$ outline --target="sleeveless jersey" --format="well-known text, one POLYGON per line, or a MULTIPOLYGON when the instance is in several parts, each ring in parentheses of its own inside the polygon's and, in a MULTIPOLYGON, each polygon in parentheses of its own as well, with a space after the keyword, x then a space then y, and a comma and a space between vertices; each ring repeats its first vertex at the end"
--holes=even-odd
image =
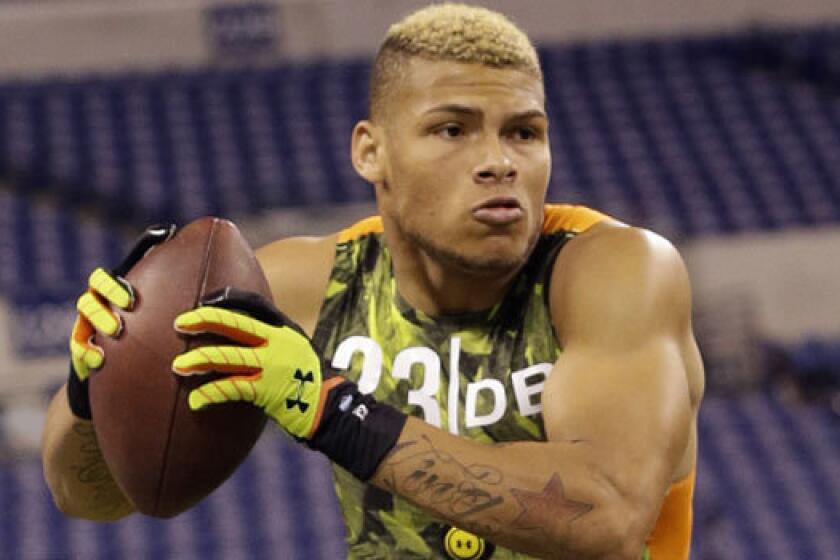
MULTIPOLYGON (((358 384, 361 392, 373 394, 377 400, 462 437, 484 442, 545 441, 540 399, 544 382, 562 351, 556 339, 547 302, 547 285, 556 255, 571 238, 607 217, 585 207, 566 205, 546 205, 542 232, 530 257, 513 282, 504 300, 489 310, 432 318, 406 304, 396 289, 389 252, 383 241, 381 220, 377 217, 363 220, 340 234, 331 276, 314 337, 315 345, 335 369, 358 384)), ((361 482, 339 467, 333 467, 335 487, 345 521, 350 558, 467 558, 520 559, 528 556, 499 547, 449 525, 396 496, 361 482)), ((690 506, 693 477, 680 492, 673 488, 642 558, 665 559, 687 558, 690 535, 690 506)))

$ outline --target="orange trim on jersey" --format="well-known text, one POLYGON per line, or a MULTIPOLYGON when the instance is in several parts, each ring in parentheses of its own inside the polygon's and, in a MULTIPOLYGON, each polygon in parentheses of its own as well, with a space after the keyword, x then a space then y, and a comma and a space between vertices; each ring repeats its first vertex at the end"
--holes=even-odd
MULTIPOLYGON (((584 206, 565 204, 545 204, 544 209, 544 218, 542 232, 548 233, 560 230, 581 232, 606 219, 612 219, 608 216, 584 206)), ((346 242, 373 233, 381 233, 383 229, 381 216, 372 216, 361 220, 339 232, 338 242, 346 242)))
POLYGON ((544 210, 543 233, 549 233, 560 230, 576 232, 583 232, 599 222, 611 218, 604 214, 584 206, 565 204, 546 204, 544 210))
POLYGON ((345 242, 373 233, 381 233, 383 230, 382 220, 380 216, 372 216, 361 220, 340 232, 339 233, 338 242, 345 242))
POLYGON ((655 526, 648 540, 648 546, 652 560, 687 560, 689 556, 692 527, 692 502, 696 471, 692 471, 690 475, 678 482, 672 484, 662 506, 655 526))

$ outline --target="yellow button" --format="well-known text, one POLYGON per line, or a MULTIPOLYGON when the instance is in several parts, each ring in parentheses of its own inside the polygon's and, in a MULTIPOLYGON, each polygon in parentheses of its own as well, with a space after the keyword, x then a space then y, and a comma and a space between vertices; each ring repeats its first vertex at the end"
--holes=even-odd
POLYGON ((461 560, 475 560, 480 558, 485 550, 485 540, 467 531, 452 527, 446 534, 444 538, 444 546, 447 553, 452 559, 461 560))

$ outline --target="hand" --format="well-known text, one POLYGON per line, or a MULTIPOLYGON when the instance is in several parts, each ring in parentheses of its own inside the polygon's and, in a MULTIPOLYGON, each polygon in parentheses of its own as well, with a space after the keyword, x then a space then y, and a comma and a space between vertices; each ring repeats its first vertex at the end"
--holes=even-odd
POLYGON ((130 269, 153 247, 171 238, 176 230, 176 226, 171 224, 163 226, 151 226, 146 229, 133 248, 119 266, 110 272, 101 267, 96 268, 89 277, 87 290, 78 298, 76 306, 78 313, 70 339, 71 361, 73 371, 80 381, 85 381, 89 376, 90 370, 100 368, 105 358, 102 349, 93 342, 94 334, 99 332, 112 337, 118 337, 122 327, 122 322, 114 307, 125 310, 131 309, 134 302, 134 290, 124 278, 130 269))
POLYGON ((332 372, 300 328, 262 296, 228 287, 205 298, 198 308, 179 315, 175 322, 175 329, 184 334, 214 333, 232 339, 233 345, 199 347, 178 356, 173 362, 173 372, 185 376, 215 372, 232 374, 225 378, 203 384, 189 394, 190 409, 199 410, 213 404, 235 401, 248 401, 258 406, 288 433, 311 448, 319 451, 363 481, 369 480, 398 439, 407 417, 396 409, 376 402, 372 396, 359 393, 357 385, 332 372))
POLYGON ((234 375, 199 386, 189 394, 189 407, 196 411, 211 405, 231 401, 246 401, 255 404, 293 437, 304 440, 310 440, 319 426, 328 391, 345 380, 330 372, 302 329, 262 296, 228 287, 203 299, 199 307, 178 316, 174 324, 177 331, 189 335, 213 333, 230 339, 238 345, 199 347, 178 356, 172 363, 173 371, 181 376, 220 372, 234 375))

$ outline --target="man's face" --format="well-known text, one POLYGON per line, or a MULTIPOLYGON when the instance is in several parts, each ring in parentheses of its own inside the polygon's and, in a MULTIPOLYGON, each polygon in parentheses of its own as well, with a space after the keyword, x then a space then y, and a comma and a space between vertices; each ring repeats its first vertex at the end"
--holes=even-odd
POLYGON ((518 70, 493 68, 482 65, 412 59, 404 76, 388 102, 383 123, 383 180, 377 184, 378 203, 383 216, 396 226, 397 233, 415 248, 448 265, 476 273, 497 273, 511 270, 524 262, 541 228, 543 207, 551 166, 543 88, 539 79, 518 70))

